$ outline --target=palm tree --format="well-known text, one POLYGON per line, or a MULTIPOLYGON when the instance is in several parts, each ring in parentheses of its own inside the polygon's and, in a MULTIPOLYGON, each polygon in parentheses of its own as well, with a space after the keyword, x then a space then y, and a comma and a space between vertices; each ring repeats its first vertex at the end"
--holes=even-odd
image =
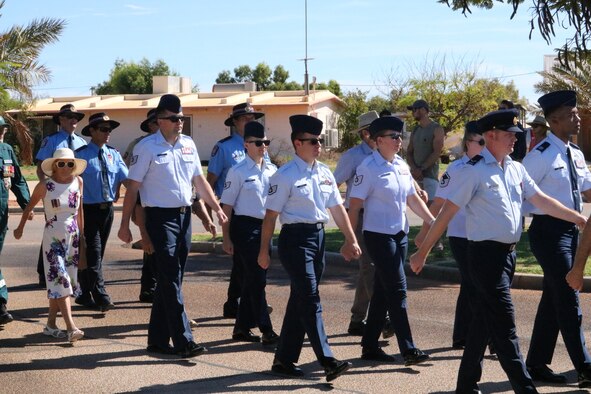
MULTIPOLYGON (((34 20, 26 26, 13 26, 7 31, 0 34, 0 90, 10 90, 29 99, 33 97, 32 88, 35 84, 48 82, 50 78, 50 70, 38 60, 40 53, 46 45, 56 42, 66 24, 65 20, 49 18, 45 18, 38 20, 34 20)), ((4 5, 6 0, 0 0, 0 10, 4 5)))
POLYGON ((554 66, 550 72, 540 72, 540 75, 544 78, 543 81, 534 85, 537 92, 543 94, 558 90, 573 90, 577 91, 577 106, 581 109, 591 110, 591 57, 587 56, 579 60, 576 64, 564 65, 559 64, 554 66))

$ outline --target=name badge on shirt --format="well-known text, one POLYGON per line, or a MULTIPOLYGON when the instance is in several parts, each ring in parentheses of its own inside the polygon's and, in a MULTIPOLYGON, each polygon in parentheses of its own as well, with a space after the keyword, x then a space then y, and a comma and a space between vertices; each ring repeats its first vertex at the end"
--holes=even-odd
POLYGON ((404 175, 405 176, 410 175, 410 173, 408 169, 409 168, 403 167, 401 167, 398 171, 400 175, 404 175))
POLYGON ((585 167, 585 161, 581 159, 577 159, 573 162, 575 162, 575 166, 580 169, 585 167))
POLYGON ((193 148, 191 147, 182 147, 181 149, 181 153, 184 155, 194 154, 193 153, 193 148))

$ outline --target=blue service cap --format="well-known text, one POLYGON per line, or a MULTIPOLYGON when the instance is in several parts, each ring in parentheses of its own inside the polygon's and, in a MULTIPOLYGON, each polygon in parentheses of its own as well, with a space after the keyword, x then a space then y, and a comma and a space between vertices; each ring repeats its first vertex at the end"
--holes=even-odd
POLYGON ((577 105, 576 92, 572 90, 563 90, 551 92, 540 97, 538 101, 546 117, 552 112, 557 109, 563 106, 570 107, 576 107, 577 105))
POLYGON ((383 116, 383 117, 376 119, 370 124, 369 129, 370 135, 372 138, 380 132, 386 130, 390 130, 400 132, 403 130, 404 122, 400 119, 394 116, 383 116))
POLYGON ((161 97, 157 107, 155 111, 166 110, 177 114, 182 112, 181 102, 179 97, 173 94, 166 94, 161 97))
POLYGON ((265 134, 265 130, 264 126, 260 123, 256 121, 251 121, 246 124, 244 130, 244 139, 248 138, 249 137, 264 138, 265 134))
POLYGON ((519 122, 518 119, 519 112, 515 109, 504 109, 490 112, 478 120, 477 124, 480 129, 479 133, 481 134, 487 131, 494 130, 498 130, 510 132, 522 132, 522 129, 517 126, 519 122))
POLYGON ((307 115, 293 115, 289 117, 289 121, 292 129, 292 134, 299 133, 309 133, 315 135, 320 135, 322 131, 323 125, 322 121, 314 117, 307 115))

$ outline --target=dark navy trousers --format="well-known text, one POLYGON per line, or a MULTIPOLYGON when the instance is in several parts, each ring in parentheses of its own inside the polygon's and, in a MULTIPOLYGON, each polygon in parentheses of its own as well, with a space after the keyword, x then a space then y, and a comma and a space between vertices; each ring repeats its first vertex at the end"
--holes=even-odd
POLYGON ((574 257, 578 244, 578 230, 574 224, 545 215, 535 215, 528 231, 531 249, 544 272, 543 290, 536 317, 526 364, 530 366, 538 366, 551 364, 559 330, 562 335, 569 356, 576 370, 580 372, 586 368, 591 363, 591 359, 585 345, 584 332, 582 328, 582 314, 579 302, 578 293, 569 286, 565 278, 573 265, 574 257))
POLYGON ((191 212, 190 207, 181 208, 165 208, 145 207, 146 228, 154 247, 154 265, 157 283, 153 301, 148 331, 148 344, 166 348, 171 338, 175 350, 180 352, 193 338, 188 319, 185 311, 183 297, 181 289, 184 271, 191 240, 191 212))
POLYGON ((322 315, 322 309, 318 287, 325 265, 324 254, 325 242, 323 225, 319 224, 295 224, 293 225, 283 225, 279 238, 278 246, 279 258, 290 279, 290 293, 276 354, 276 358, 284 362, 297 363, 300 355, 306 333, 313 350, 320 364, 333 357, 325 331, 322 315))
POLYGON ((473 291, 468 276, 468 264, 467 257, 468 239, 459 237, 448 237, 451 252, 457 264, 461 278, 459 294, 457 299, 456 306, 453 332, 452 337, 453 342, 465 342, 468 334, 468 330, 472 319, 472 313, 470 303, 470 298, 473 291))
POLYGON ((105 288, 105 284, 102 267, 103 258, 107 242, 112 226, 114 215, 112 203, 107 203, 103 204, 83 204, 84 218, 84 234, 86 241, 86 246, 87 268, 79 272, 79 279, 82 292, 81 297, 88 297, 91 295, 97 305, 106 304, 110 302, 110 298, 105 288))
POLYGON ((459 371, 456 393, 470 392, 476 387, 482 372, 482 362, 489 335, 495 347, 499 361, 516 393, 538 393, 527 370, 520 351, 516 329, 514 311, 510 290, 515 268, 516 258, 513 245, 506 244, 493 241, 468 242, 468 274, 475 290, 473 317, 459 371))
POLYGON ((402 353, 415 348, 408 319, 407 308, 407 285, 404 270, 404 261, 406 257, 408 248, 408 239, 406 234, 402 231, 395 235, 384 234, 368 231, 363 232, 367 249, 375 266, 374 290, 370 303, 365 331, 362 340, 362 346, 365 351, 373 351, 379 348, 378 341, 385 322, 386 312, 388 312, 396 335, 399 348, 402 353))
POLYGON ((272 331, 272 325, 267 308, 267 304, 265 291, 267 270, 261 268, 258 264, 258 256, 260 248, 262 219, 255 218, 247 216, 233 215, 230 224, 230 235, 234 248, 234 255, 238 263, 242 265, 243 280, 241 286, 242 290, 235 329, 247 330, 258 326, 263 333, 272 331))

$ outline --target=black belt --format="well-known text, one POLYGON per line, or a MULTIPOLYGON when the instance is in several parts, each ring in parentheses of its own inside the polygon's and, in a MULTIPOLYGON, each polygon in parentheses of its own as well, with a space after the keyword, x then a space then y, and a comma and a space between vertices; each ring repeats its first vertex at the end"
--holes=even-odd
POLYGON ((263 219, 261 219, 249 216, 243 215, 233 215, 232 218, 232 220, 236 220, 245 222, 249 222, 257 224, 261 224, 263 221, 263 219))
POLYGON ((284 223, 283 228, 290 229, 294 229, 313 230, 320 230, 324 228, 324 223, 320 222, 316 222, 318 223, 299 223, 285 224, 284 223))
POLYGON ((182 214, 187 213, 185 212, 190 212, 190 207, 188 206, 182 206, 180 207, 167 208, 159 207, 144 207, 144 209, 151 210, 159 210, 169 212, 178 212, 182 214))
POLYGON ((516 243, 504 243, 496 241, 469 241, 469 243, 474 245, 476 246, 491 247, 495 247, 504 250, 508 252, 512 252, 514 251, 516 247, 516 243))
POLYGON ((544 215, 532 214, 532 220, 534 220, 539 221, 543 223, 548 221, 550 225, 561 225, 567 227, 577 227, 574 223, 548 215, 544 215))
POLYGON ((101 210, 105 210, 110 208, 113 204, 113 202, 102 202, 104 203, 88 204, 83 204, 84 207, 91 208, 97 208, 101 210))

